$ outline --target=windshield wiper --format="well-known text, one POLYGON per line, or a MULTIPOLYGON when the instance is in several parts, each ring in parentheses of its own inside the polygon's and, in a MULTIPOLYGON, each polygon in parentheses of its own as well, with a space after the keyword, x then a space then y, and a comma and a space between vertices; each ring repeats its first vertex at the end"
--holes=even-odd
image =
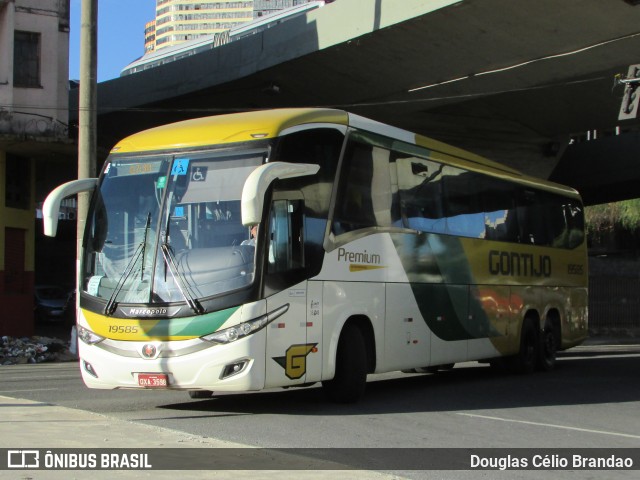
POLYGON ((105 307, 104 311, 105 315, 112 315, 117 306, 117 302, 115 300, 132 272, 134 267, 138 259, 142 254, 141 277, 142 282, 145 268, 145 255, 148 232, 150 228, 151 218, 151 212, 148 213, 144 232, 143 241, 138 246, 131 259, 127 265, 123 274, 116 285, 105 307))
POLYGON ((166 264, 180 292, 194 312, 199 315, 204 314, 205 311, 200 302, 195 298, 191 294, 179 271, 175 262, 175 258, 171 248, 165 240, 160 247, 166 264))
POLYGON ((147 239, 151 221, 151 212, 148 212, 145 228, 142 246, 142 255, 141 276, 140 280, 142 281, 144 276, 146 257, 145 253, 146 249, 147 239))
MULTIPOLYGON (((201 304, 190 292, 188 286, 185 282, 177 267, 172 249, 169 243, 171 223, 171 209, 173 201, 173 191, 170 191, 167 201, 169 207, 167 211, 167 220, 165 225, 164 236, 161 246, 161 250, 165 264, 165 279, 167 267, 172 276, 178 289, 187 303, 194 312, 199 315, 204 314, 205 311, 201 304)), ((176 176, 173 178, 175 183, 176 176)))

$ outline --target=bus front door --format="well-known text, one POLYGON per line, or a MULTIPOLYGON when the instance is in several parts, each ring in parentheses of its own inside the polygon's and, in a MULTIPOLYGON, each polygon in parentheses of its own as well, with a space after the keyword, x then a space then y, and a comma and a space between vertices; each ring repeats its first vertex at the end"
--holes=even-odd
MULTIPOLYGON (((289 386, 307 383, 308 364, 315 359, 320 365, 320 355, 314 355, 317 351, 317 344, 309 341, 307 337, 308 324, 307 315, 308 282, 305 277, 303 225, 303 200, 279 199, 275 198, 272 204, 269 218, 267 243, 268 247, 265 280, 265 290, 268 311, 273 311, 286 305, 288 310, 267 327, 267 343, 266 376, 265 387, 289 386)), ((322 328, 319 321, 316 329, 322 328)))

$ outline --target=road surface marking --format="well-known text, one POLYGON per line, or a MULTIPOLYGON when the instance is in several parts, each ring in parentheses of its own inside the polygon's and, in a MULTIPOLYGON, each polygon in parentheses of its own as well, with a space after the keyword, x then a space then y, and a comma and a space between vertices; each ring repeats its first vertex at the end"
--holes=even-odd
POLYGON ((66 378, 76 378, 80 379, 81 378, 79 374, 72 375, 54 375, 42 377, 33 377, 27 376, 19 377, 5 377, 1 375, 0 376, 1 379, 6 382, 11 381, 20 381, 27 380, 31 381, 38 380, 54 380, 66 378))
POLYGON ((542 423, 529 421, 509 419, 504 418, 459 412, 458 415, 466 416, 475 418, 479 418, 507 422, 524 424, 528 425, 548 427, 569 430, 590 433, 609 435, 629 438, 640 439, 640 435, 635 435, 613 432, 589 429, 552 424, 542 423))
POLYGON ((0 390, 0 394, 8 393, 23 392, 29 392, 44 391, 59 390, 59 388, 40 388, 38 389, 31 389, 11 390, 0 390))

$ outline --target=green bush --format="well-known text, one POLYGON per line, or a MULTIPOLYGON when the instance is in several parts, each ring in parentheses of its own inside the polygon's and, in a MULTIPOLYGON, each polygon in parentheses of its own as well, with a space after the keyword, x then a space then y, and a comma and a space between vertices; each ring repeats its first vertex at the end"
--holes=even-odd
MULTIPOLYGON (((611 245, 619 243, 622 238, 631 239, 629 237, 637 238, 640 233, 640 198, 613 203, 590 206, 585 208, 585 218, 587 235, 592 245, 597 244, 601 245, 606 244, 611 245)), ((629 245, 619 245, 620 248, 629 247, 629 245)))

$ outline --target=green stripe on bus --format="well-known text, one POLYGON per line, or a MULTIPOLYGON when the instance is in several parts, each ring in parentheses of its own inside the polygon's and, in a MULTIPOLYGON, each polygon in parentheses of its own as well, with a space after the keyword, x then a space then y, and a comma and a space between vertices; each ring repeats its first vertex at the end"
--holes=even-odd
POLYGON ((218 330, 240 307, 234 307, 224 310, 205 314, 199 316, 167 319, 169 321, 160 320, 146 333, 150 336, 164 337, 183 336, 199 337, 205 335, 210 334, 218 330))
POLYGON ((399 234, 392 237, 406 273, 419 309, 424 320, 433 333, 440 338, 448 341, 472 339, 494 334, 494 330, 486 313, 477 299, 469 294, 470 285, 476 284, 471 272, 471 267, 459 238, 445 235, 429 234, 399 234))

